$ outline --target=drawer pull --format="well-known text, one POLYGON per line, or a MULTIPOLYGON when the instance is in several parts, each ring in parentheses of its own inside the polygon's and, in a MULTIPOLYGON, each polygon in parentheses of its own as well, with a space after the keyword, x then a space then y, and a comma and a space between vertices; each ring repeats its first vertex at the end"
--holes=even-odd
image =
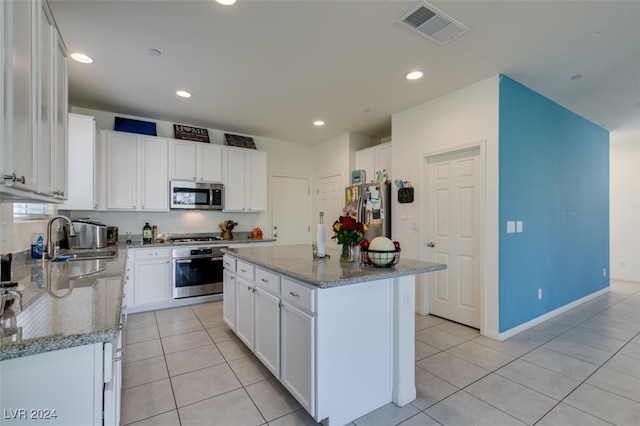
POLYGON ((270 281, 268 279, 262 278, 261 281, 265 283, 267 283, 270 281))
POLYGON ((245 269, 241 269, 241 273, 242 272, 246 273, 248 271, 245 269))
POLYGON ((295 293, 292 291, 290 291, 289 294, 294 297, 300 297, 300 295, 296 293, 295 293))

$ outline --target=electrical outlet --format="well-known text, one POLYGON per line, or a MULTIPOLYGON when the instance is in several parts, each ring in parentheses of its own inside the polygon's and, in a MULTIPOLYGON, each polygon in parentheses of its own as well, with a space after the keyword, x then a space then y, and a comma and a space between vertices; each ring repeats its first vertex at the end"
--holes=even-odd
POLYGON ((538 300, 541 300, 542 298, 542 290, 540 287, 538 290, 538 300))

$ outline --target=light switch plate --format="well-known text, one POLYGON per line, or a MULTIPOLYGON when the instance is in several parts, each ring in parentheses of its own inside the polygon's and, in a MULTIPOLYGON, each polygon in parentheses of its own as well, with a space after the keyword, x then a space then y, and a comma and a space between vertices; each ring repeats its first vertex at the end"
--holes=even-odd
POLYGON ((517 221, 516 224, 516 232, 520 233, 523 232, 523 222, 521 221, 517 221))
POLYGON ((507 233, 514 233, 516 230, 516 222, 514 221, 507 221, 507 233))

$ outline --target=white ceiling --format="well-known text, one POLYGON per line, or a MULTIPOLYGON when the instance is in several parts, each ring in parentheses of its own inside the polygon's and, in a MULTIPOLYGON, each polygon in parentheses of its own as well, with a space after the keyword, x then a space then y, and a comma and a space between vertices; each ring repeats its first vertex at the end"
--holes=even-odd
POLYGON ((433 5, 471 29, 443 47, 395 22, 420 1, 371 1, 280 1, 240 0, 233 6, 222 6, 212 0, 48 0, 69 51, 81 51, 96 59, 90 66, 69 61, 70 104, 74 106, 314 145, 349 131, 382 138, 391 135, 391 115, 501 72, 582 116, 612 131, 612 141, 640 140, 640 1, 431 1, 433 5), (403 76, 415 68, 425 72, 425 78, 410 83, 403 76), (175 91, 181 89, 194 93, 191 99, 177 98, 175 91), (327 122, 321 129, 311 124, 317 118, 327 122), (159 57, 149 54, 150 48, 163 52, 159 57), (570 78, 581 73, 582 79, 570 78))

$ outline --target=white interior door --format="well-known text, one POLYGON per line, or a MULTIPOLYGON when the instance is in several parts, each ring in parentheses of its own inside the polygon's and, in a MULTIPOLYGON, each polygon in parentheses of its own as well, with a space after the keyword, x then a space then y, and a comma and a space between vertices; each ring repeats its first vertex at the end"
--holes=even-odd
POLYGON ((324 224, 326 224, 326 232, 325 239, 328 247, 335 246, 335 241, 330 239, 333 235, 332 226, 341 214, 345 204, 345 189, 342 183, 342 175, 335 175, 318 179, 317 189, 316 216, 317 223, 319 223, 319 213, 323 212, 324 224))
POLYGON ((481 230, 483 206, 482 165, 480 154, 480 147, 436 156, 428 158, 428 209, 427 252, 430 260, 448 265, 447 269, 430 275, 429 302, 429 313, 480 329, 481 295, 482 280, 481 269, 481 230))
POLYGON ((273 175, 271 179, 271 218, 272 234, 278 245, 297 244, 309 244, 311 240, 311 231, 310 214, 311 208, 310 179, 305 177, 279 176, 273 175))

